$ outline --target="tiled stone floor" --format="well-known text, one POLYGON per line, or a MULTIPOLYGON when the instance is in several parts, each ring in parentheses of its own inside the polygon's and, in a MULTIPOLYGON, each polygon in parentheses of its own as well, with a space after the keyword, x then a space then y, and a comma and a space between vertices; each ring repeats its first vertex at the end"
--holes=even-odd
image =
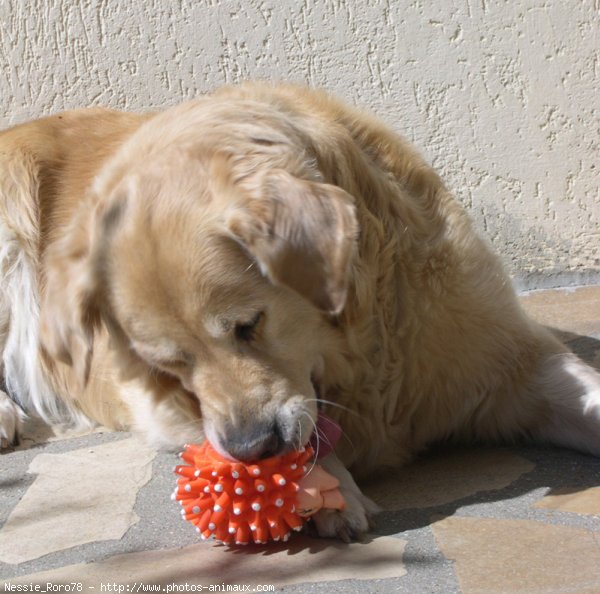
MULTIPOLYGON (((175 480, 171 470, 178 459, 172 454, 150 450, 129 435, 98 431, 82 436, 51 438, 47 429, 38 425, 30 430, 21 447, 0 456, 0 592, 39 583, 41 590, 99 592, 108 591, 141 592, 158 585, 164 591, 214 591, 227 585, 258 591, 259 586, 274 586, 276 591, 293 592, 516 593, 600 593, 600 460, 571 451, 538 447, 440 448, 429 453, 407 467, 364 487, 383 508, 375 529, 363 543, 344 544, 297 536, 285 545, 236 549, 199 542, 194 531, 180 519, 178 507, 170 499, 175 480)), ((530 294, 522 300, 533 316, 555 329, 584 358, 600 367, 600 286, 530 294)))

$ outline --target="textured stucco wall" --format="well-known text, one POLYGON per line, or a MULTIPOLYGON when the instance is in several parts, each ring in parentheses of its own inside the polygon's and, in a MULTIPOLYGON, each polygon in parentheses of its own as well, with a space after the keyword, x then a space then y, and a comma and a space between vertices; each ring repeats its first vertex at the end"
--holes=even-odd
POLYGON ((600 79, 600 0, 247 0, 0 0, 0 127, 67 108, 95 104, 131 109, 171 105, 221 84, 252 78, 292 80, 328 88, 352 102, 371 108, 398 131, 413 140, 440 171, 463 204, 468 207, 479 229, 491 239, 516 277, 528 279, 527 285, 573 282, 600 277, 600 206, 598 189, 600 108, 597 90, 600 79))

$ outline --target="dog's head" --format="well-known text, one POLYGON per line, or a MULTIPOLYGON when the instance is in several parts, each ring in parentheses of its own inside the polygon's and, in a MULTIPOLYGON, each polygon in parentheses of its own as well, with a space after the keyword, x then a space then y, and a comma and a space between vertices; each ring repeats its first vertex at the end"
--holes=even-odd
POLYGON ((199 399, 206 435, 221 452, 243 460, 261 458, 297 447, 309 440, 317 410, 317 383, 322 372, 323 358, 332 329, 329 319, 343 309, 357 230, 352 198, 341 188, 321 182, 315 173, 279 157, 276 166, 254 154, 171 145, 151 154, 136 154, 135 136, 129 143, 127 156, 99 177, 90 198, 84 202, 64 237, 49 249, 46 288, 42 313, 42 344, 51 355, 73 365, 84 380, 89 370, 95 327, 103 322, 122 351, 122 365, 142 364, 145 373, 163 373, 175 377, 192 397, 199 399))

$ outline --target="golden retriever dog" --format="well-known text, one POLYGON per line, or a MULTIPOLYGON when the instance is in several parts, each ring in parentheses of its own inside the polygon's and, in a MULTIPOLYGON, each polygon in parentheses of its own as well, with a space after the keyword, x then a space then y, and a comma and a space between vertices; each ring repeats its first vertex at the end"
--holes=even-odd
POLYGON ((26 411, 48 421, 83 420, 141 432, 154 444, 176 448, 206 436, 224 454, 244 461, 278 454, 308 442, 320 409, 339 421, 345 435, 322 464, 340 479, 348 505, 344 512, 322 511, 314 519, 319 534, 348 539, 366 530, 373 507, 351 479, 383 466, 399 466, 430 443, 449 438, 492 441, 524 438, 569 446, 600 456, 600 375, 569 352, 548 331, 524 315, 501 264, 438 177, 410 145, 373 118, 320 93, 290 86, 246 85, 225 89, 160 113, 139 115, 99 109, 72 111, 15 127, 0 134, 0 325, 5 392, 0 395, 0 430, 5 441, 13 440, 26 411))

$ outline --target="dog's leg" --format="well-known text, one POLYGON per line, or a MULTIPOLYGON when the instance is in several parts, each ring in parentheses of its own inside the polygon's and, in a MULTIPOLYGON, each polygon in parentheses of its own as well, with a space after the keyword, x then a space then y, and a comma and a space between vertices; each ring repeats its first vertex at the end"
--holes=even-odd
MULTIPOLYGON (((8 447, 12 444, 18 442, 18 438, 21 426, 25 418, 25 414, 22 410, 10 397, 4 390, 0 389, 0 450, 8 447)), ((0 290, 0 381, 4 384, 4 368, 2 354, 5 348, 10 317, 8 305, 2 292, 0 290)))
POLYGON ((571 353, 561 353, 550 356, 543 361, 534 380, 534 388, 536 395, 543 398, 548 406, 548 416, 533 433, 534 439, 572 448, 595 455, 600 457, 600 374, 571 353))
POLYGON ((372 515, 379 511, 378 506, 363 494, 350 473, 334 453, 332 453, 319 460, 320 465, 329 473, 340 480, 340 490, 346 500, 346 508, 342 511, 323 509, 313 516, 313 521, 319 536, 338 538, 346 542, 356 539, 369 530, 372 515))
POLYGON ((4 391, 0 391, 0 450, 8 447, 12 444, 18 444, 18 439, 21 426, 25 419, 26 415, 22 410, 4 391))

